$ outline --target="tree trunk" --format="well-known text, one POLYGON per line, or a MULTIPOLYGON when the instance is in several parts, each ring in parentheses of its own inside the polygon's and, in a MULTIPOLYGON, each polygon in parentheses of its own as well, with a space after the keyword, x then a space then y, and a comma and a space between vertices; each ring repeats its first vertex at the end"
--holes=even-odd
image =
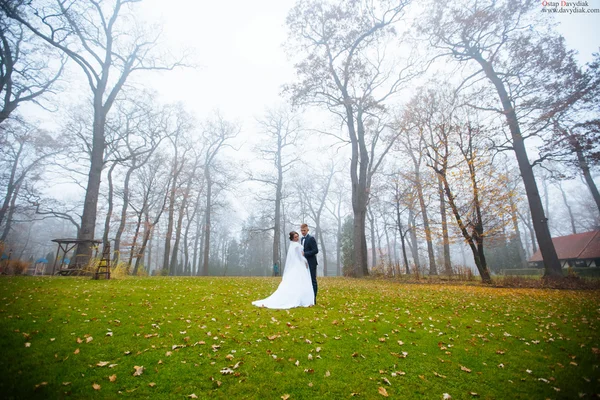
POLYGON ((16 200, 20 190, 21 184, 20 180, 15 186, 11 201, 6 218, 5 228, 3 232, 2 237, 0 237, 0 242, 5 242, 8 235, 10 231, 12 225, 13 217, 16 207, 16 200))
POLYGON ((446 275, 450 276, 452 273, 452 269, 450 251, 449 239, 447 223, 446 212, 446 205, 444 197, 443 185, 441 181, 438 176, 438 188, 440 204, 441 223, 442 231, 443 248, 444 260, 444 271, 446 275))
POLYGON ((423 192, 422 183, 420 177, 420 172, 417 166, 415 166, 415 183, 419 200, 423 222, 423 227, 425 234, 426 238, 429 262, 429 275, 438 275, 435 261, 435 257, 433 247, 432 238, 427 211, 427 207, 425 203, 423 192))
MULTIPOLYGON (((97 207, 102 171, 104 164, 106 114, 109 107, 105 108, 102 103, 103 100, 104 88, 99 89, 94 92, 94 112, 93 133, 89 174, 85 196, 81 225, 78 239, 87 240, 93 240, 94 238, 97 213, 97 207)), ((69 266, 75 268, 79 265, 85 265, 89 261, 92 251, 90 242, 78 244, 74 262, 69 266)))
POLYGON ((511 134, 512 140, 512 145, 516 156, 526 192, 533 221, 533 225, 545 266, 545 277, 562 277, 562 271, 550 233, 548 225, 548 221, 544 213, 541 200, 532 168, 528 158, 526 149, 515 110, 513 106, 510 98, 502 81, 494 70, 491 64, 485 60, 479 54, 474 57, 482 67, 486 75, 495 86, 500 99, 511 134))
POLYGON ((511 219, 513 224, 513 228, 515 232, 515 239, 517 240, 518 252, 520 260, 521 266, 523 268, 527 268, 528 264, 524 249, 520 231, 518 221, 518 217, 517 208, 512 195, 509 195, 509 199, 511 210, 511 219))
POLYGON ((22 180, 23 176, 19 179, 16 179, 16 172, 18 167, 21 154, 25 143, 21 142, 18 150, 15 156, 15 159, 11 168, 11 172, 9 178, 6 191, 2 206, 0 209, 0 226, 1 226, 8 213, 9 207, 13 198, 14 191, 16 187, 22 180))
POLYGON ((211 177, 208 167, 205 169, 206 189, 207 189, 206 196, 205 218, 204 235, 204 246, 203 263, 202 276, 208 276, 209 270, 209 262, 210 240, 211 228, 212 186, 213 183, 211 177))
POLYGON ((372 211, 369 206, 367 209, 367 216, 370 226, 371 251, 371 269, 376 268, 377 264, 376 254, 375 233, 375 229, 374 220, 372 212, 372 211))
POLYGON ((127 220, 127 213, 129 205, 129 186, 130 178, 132 174, 137 167, 135 167, 135 161, 134 165, 128 169, 125 178, 123 186, 123 205, 122 203, 120 222, 115 235, 113 251, 114 253, 113 261, 116 263, 120 260, 120 246, 121 238, 126 226, 127 220))
POLYGON ((572 210, 567 200, 566 194, 562 186, 559 181, 558 187, 561 193, 563 201, 568 212, 570 220, 572 230, 572 234, 577 234, 577 233, 574 216, 573 215, 572 210))
MULTIPOLYGON (((141 254, 138 250, 136 255, 137 240, 139 236, 143 214, 141 211, 138 215, 131 246, 130 251, 128 263, 128 270, 131 268, 133 261, 134 256, 137 259, 141 258, 141 254)), ((138 269, 138 264, 136 261, 132 275, 137 277, 138 269)))
POLYGON ((581 170, 585 180, 591 193, 600 214, 600 194, 598 189, 591 175, 589 166, 585 157, 579 145, 576 149, 576 152, 578 160, 578 164, 581 170))
POLYGON ((112 175, 114 168, 118 165, 115 161, 109 169, 107 174, 108 186, 107 204, 108 206, 107 214, 105 220, 104 230, 103 237, 102 242, 103 240, 103 246, 106 247, 109 245, 109 240, 110 224, 112 216, 113 206, 113 197, 114 189, 112 179, 112 175))
POLYGON ((481 224, 475 225, 474 234, 470 235, 464 223, 460 213, 454 201, 454 197, 445 176, 442 172, 436 171, 443 181, 445 193, 452 211, 463 236, 471 249, 476 266, 480 274, 483 283, 491 283, 491 276, 487 267, 483 250, 483 239, 482 235, 483 227, 481 224))
POLYGON ((416 270, 420 272, 420 259, 418 249, 418 244, 417 240, 416 231, 415 221, 416 217, 411 209, 409 209, 409 225, 411 244, 411 252, 415 266, 416 270))
POLYGON ((182 197, 182 199, 179 211, 178 216, 175 232, 175 242, 174 240, 172 255, 169 268, 172 271, 176 270, 179 253, 179 247, 181 239, 182 228, 183 224, 183 218, 187 209, 189 193, 191 188, 189 183, 182 197))
POLYGON ((275 267, 276 265, 280 275, 283 271, 283 267, 281 264, 281 251, 280 247, 281 239, 281 206, 283 173, 281 163, 281 152, 279 146, 277 161, 278 159, 278 174, 276 186, 275 201, 275 205, 273 237, 272 264, 274 274, 275 272, 275 267))
POLYGON ((171 276, 174 274, 174 271, 170 270, 171 242, 172 238, 174 221, 175 201, 175 196, 177 181, 177 179, 174 175, 173 180, 173 184, 169 194, 169 209, 167 225, 167 231, 165 237, 165 241, 163 259, 162 269, 168 271, 171 276))

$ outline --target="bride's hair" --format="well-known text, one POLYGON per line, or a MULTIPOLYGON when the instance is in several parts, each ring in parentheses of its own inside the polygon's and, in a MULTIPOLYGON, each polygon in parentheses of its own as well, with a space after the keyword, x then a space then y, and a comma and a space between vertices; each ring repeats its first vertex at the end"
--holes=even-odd
POLYGON ((293 241, 295 235, 299 235, 298 234, 296 231, 292 231, 289 233, 289 237, 290 241, 293 241))

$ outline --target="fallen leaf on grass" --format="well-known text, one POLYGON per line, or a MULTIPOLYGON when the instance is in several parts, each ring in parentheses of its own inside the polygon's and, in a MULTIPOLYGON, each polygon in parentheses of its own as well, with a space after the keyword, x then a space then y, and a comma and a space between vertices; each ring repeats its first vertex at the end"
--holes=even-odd
POLYGON ((31 343, 30 342, 26 342, 25 344, 25 348, 26 346, 27 348, 31 346, 31 343))
POLYGON ((35 385, 34 390, 37 390, 39 388, 47 385, 47 382, 42 382, 39 384, 35 385))
POLYGON ((147 385, 150 387, 155 387, 156 385, 156 383, 155 382, 151 382, 147 385))
POLYGON ((479 397, 479 394, 474 392, 470 392, 470 395, 474 397, 479 397))
POLYGON ((94 390, 100 390, 101 388, 102 387, 98 384, 96 383, 95 382, 92 386, 94 390))
POLYGON ((78 349, 77 348, 74 352, 74 354, 79 354, 80 350, 78 349))
POLYGON ((281 396, 281 399, 283 400, 287 400, 291 397, 290 396, 289 394, 285 394, 281 396))
POLYGON ((223 375, 233 374, 235 372, 232 369, 228 368, 224 368, 220 370, 220 373, 223 375))
POLYGON ((385 376, 384 378, 383 376, 382 381, 388 385, 392 386, 391 385, 391 383, 385 376))
POLYGON ((111 382, 115 382, 117 377, 116 374, 112 374, 114 375, 109 376, 109 381, 111 382))
POLYGON ((445 400, 452 399, 452 398, 448 393, 444 393, 442 397, 443 400, 445 400))
POLYGON ((89 342, 93 341, 93 337, 90 336, 86 338, 86 343, 91 343, 89 342))
POLYGON ((378 393, 383 396, 386 397, 388 397, 389 396, 386 389, 383 387, 379 387, 378 389, 378 393))
POLYGON ((325 375, 323 376, 328 377, 331 375, 330 372, 331 371, 326 371, 325 375))
POLYGON ((199 397, 193 393, 189 395, 186 397, 196 399, 199 397))
POLYGON ((71 385, 71 382, 63 382, 62 385, 65 386, 71 385))
POLYGON ((138 376, 142 375, 143 371, 144 371, 144 367, 142 366, 134 366, 135 372, 134 371, 133 376, 138 376))
POLYGON ((96 366, 101 367, 103 367, 109 364, 109 362, 100 361, 102 362, 98 362, 96 365, 96 366))
POLYGON ((466 367, 462 366, 460 366, 460 368, 461 370, 466 372, 468 373, 472 372, 472 370, 466 367))

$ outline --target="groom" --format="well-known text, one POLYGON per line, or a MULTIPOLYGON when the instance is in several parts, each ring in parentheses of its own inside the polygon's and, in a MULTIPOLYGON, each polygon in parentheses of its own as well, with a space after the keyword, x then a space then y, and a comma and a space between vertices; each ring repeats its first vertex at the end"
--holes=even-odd
POLYGON ((315 306, 318 287, 317 284, 317 266, 318 264, 316 256, 318 249, 316 239, 312 236, 308 234, 309 229, 307 224, 303 223, 301 226, 301 235, 302 233, 301 243, 304 248, 304 255, 308 262, 311 276, 312 283, 315 299, 315 306))

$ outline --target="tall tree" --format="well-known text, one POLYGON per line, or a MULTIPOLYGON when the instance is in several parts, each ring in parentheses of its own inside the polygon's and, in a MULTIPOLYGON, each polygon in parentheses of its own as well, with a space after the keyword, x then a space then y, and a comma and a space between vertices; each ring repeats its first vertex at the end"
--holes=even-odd
POLYGON ((299 1, 288 15, 289 43, 305 58, 295 66, 299 82, 287 88, 296 104, 316 105, 325 108, 341 119, 346 128, 347 138, 342 140, 351 144, 350 171, 354 229, 355 269, 352 276, 368 275, 365 223, 372 176, 377 170, 393 142, 394 137, 384 139, 382 112, 385 101, 399 90, 411 76, 408 67, 400 71, 390 71, 386 66, 385 45, 395 34, 394 24, 402 19, 405 13, 408 0, 401 0, 393 2, 381 1, 341 1, 332 4, 323 0, 299 1))
POLYGON ((563 38, 550 31, 538 32, 532 24, 533 20, 539 13, 539 2, 531 0, 517 2, 490 0, 477 2, 461 1, 450 4, 440 0, 434 0, 432 10, 423 27, 428 34, 432 46, 441 50, 443 55, 474 68, 474 72, 463 82, 463 86, 473 84, 473 80, 485 81, 491 84, 498 97, 500 108, 492 104, 481 104, 477 107, 496 111, 505 118, 511 135, 507 147, 514 151, 525 188, 536 235, 545 264, 545 277, 561 277, 562 271, 554 246, 525 144, 526 137, 539 131, 539 125, 533 124, 528 129, 525 120, 543 105, 538 101, 552 90, 551 86, 561 79, 562 71, 574 62, 572 53, 565 50, 563 38))
POLYGON ((0 131, 0 135, 3 145, 0 149, 0 166, 2 170, 0 174, 0 182, 2 186, 0 201, 0 226, 4 227, 0 236, 1 241, 5 241, 10 231, 16 203, 19 192, 29 178, 31 180, 36 170, 39 174, 52 158, 61 152, 62 148, 56 140, 46 132, 30 125, 15 122, 4 125, 0 131))
POLYGON ((240 127, 234 123, 227 121, 218 113, 216 118, 207 122, 204 127, 203 132, 205 147, 203 157, 203 169, 206 192, 205 215, 205 221, 204 225, 205 231, 203 260, 202 275, 207 276, 209 267, 209 260, 211 241, 211 218, 213 211, 215 200, 213 197, 214 185, 218 182, 216 174, 224 172, 219 163, 219 154, 226 148, 231 146, 231 139, 235 138, 240 132, 240 127))
POLYGON ((281 253, 280 245, 283 237, 285 242, 286 233, 282 231, 282 211, 284 192, 284 176, 298 160, 297 156, 292 152, 295 148, 297 138, 300 133, 300 124, 296 116, 285 108, 268 110, 263 118, 258 121, 259 126, 266 139, 257 148, 261 158, 271 164, 270 170, 264 174, 251 172, 250 179, 270 186, 274 193, 274 197, 268 196, 268 201, 273 203, 273 243, 272 260, 273 266, 278 265, 280 271, 284 271, 281 261, 281 253))
MULTIPOLYGON (((35 35, 62 52, 76 64, 84 74, 91 91, 93 108, 93 135, 90 164, 79 238, 89 240, 94 238, 101 177, 104 162, 106 121, 107 116, 120 92, 132 73, 142 70, 169 70, 182 64, 178 61, 170 62, 161 59, 157 52, 157 47, 160 31, 145 32, 141 25, 136 24, 130 7, 138 0, 117 0, 106 2, 99 2, 92 0, 56 0, 51 3, 39 1, 17 2, 5 0, 0 3, 1 9, 10 17, 29 29, 35 35)), ((85 258, 90 252, 89 244, 78 246, 77 253, 85 258)))

